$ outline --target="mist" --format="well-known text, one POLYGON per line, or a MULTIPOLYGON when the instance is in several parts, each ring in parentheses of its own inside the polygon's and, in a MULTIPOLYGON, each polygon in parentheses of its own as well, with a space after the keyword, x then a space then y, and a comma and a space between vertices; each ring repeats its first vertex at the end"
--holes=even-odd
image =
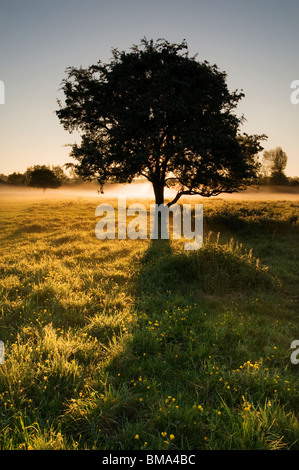
MULTIPOLYGON (((20 187, 5 185, 0 185, 0 199, 5 200, 20 198, 37 201, 52 198, 78 198, 76 197, 94 198, 97 203, 108 198, 112 199, 120 197, 136 201, 140 200, 155 201, 154 194, 151 183, 147 182, 139 182, 128 184, 108 184, 104 185, 104 192, 100 193, 100 186, 95 183, 86 183, 75 185, 65 185, 56 189, 49 188, 45 190, 41 188, 20 187)), ((295 187, 284 187, 264 186, 262 187, 251 187, 246 190, 231 194, 223 193, 218 196, 214 196, 211 198, 206 198, 199 196, 182 197, 179 201, 179 203, 187 199, 192 201, 199 200, 202 202, 207 199, 211 200, 215 199, 240 200, 290 200, 299 201, 299 188, 295 187)), ((165 188, 165 201, 170 200, 175 196, 176 191, 171 189, 165 188)))

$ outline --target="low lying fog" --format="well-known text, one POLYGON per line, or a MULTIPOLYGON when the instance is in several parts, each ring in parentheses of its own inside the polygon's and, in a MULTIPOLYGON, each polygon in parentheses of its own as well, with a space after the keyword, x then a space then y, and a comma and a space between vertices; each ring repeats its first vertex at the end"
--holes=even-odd
MULTIPOLYGON (((140 182, 142 183, 122 184, 108 184, 104 186, 104 193, 101 195, 99 185, 91 183, 69 186, 63 186, 57 189, 47 189, 44 191, 39 188, 18 187, 3 185, 0 186, 0 198, 10 199, 19 198, 32 199, 36 200, 56 197, 60 198, 85 197, 93 197, 99 201, 109 198, 113 198, 124 197, 128 199, 154 201, 154 194, 152 189, 152 185, 148 182, 140 182)), ((283 187, 253 187, 247 190, 238 193, 228 194, 224 193, 209 199, 228 199, 251 200, 299 200, 299 188, 283 187)), ((175 191, 165 188, 165 200, 173 198, 175 191)), ((192 199, 205 199, 198 196, 193 196, 192 199)))

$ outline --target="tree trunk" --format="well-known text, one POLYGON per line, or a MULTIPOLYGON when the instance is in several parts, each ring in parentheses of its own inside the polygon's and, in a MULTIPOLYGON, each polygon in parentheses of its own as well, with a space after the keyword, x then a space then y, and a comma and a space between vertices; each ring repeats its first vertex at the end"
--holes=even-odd
POLYGON ((155 183, 157 182, 153 183, 153 187, 155 196, 155 202, 157 205, 164 204, 164 187, 163 183, 159 182, 155 183))
POLYGON ((162 221, 160 212, 158 212, 158 206, 163 205, 164 205, 164 184, 159 181, 153 183, 153 187, 155 196, 155 201, 157 214, 157 218, 155 215, 155 224, 157 224, 157 228, 156 226, 158 236, 157 240, 161 240, 162 221))

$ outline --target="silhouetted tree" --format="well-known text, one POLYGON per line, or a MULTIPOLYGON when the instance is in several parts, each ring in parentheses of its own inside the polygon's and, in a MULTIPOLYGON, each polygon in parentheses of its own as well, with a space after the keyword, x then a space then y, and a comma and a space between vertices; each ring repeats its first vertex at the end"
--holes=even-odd
POLYGON ((289 177, 288 180, 290 185, 293 186, 299 186, 299 177, 289 177))
POLYGON ((20 186, 22 186, 26 184, 26 176, 27 175, 15 172, 7 176, 7 183, 11 185, 20 186))
POLYGON ((8 176, 4 174, 1 173, 0 176, 0 181, 2 181, 2 183, 6 183, 8 178, 8 176))
POLYGON ((284 172, 287 164, 287 158, 288 160, 287 154, 283 151, 281 147, 276 147, 276 148, 268 151, 264 151, 263 156, 263 163, 265 174, 270 174, 269 182, 273 184, 282 185, 288 184, 288 179, 284 172))
POLYGON ((51 171, 53 172, 60 182, 62 184, 67 182, 69 178, 68 177, 66 173, 64 171, 63 167, 62 167, 59 165, 55 165, 51 167, 51 171))
POLYGON ((68 175, 69 173, 68 179, 68 183, 73 184, 77 184, 84 183, 84 178, 78 174, 78 173, 74 164, 72 163, 68 163, 65 165, 68 170, 68 175))
POLYGON ((288 178, 285 174, 284 172, 280 172, 276 171, 277 172, 273 172, 270 178, 270 184, 284 186, 289 184, 288 178))
POLYGON ((111 62, 107 64, 99 62, 86 69, 69 67, 62 87, 65 97, 64 105, 59 101, 59 108, 56 112, 64 128, 70 132, 80 131, 82 139, 80 145, 73 145, 71 155, 77 162, 75 166, 78 174, 88 179, 97 179, 101 185, 107 181, 130 182, 136 177, 143 176, 152 183, 157 204, 164 203, 164 186, 171 186, 177 188, 177 195, 170 204, 174 203, 183 195, 195 195, 211 196, 224 192, 233 192, 244 188, 256 175, 258 166, 256 155, 262 148, 260 142, 265 136, 240 134, 239 127, 243 120, 232 112, 244 94, 237 91, 230 93, 226 83, 226 74, 207 62, 198 62, 195 57, 190 58, 185 40, 180 44, 171 44, 163 39, 154 42, 143 39, 140 46, 133 46, 128 53, 113 49, 111 62))
POLYGON ((58 188, 61 184, 58 178, 53 171, 46 167, 41 167, 39 168, 34 168, 33 170, 29 170, 27 177, 27 182, 28 186, 42 188, 45 190, 48 188, 58 188))

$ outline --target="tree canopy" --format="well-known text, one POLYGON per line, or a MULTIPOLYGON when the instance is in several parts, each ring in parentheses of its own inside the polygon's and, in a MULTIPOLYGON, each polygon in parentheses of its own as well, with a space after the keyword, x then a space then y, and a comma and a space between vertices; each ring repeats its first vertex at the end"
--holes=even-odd
POLYGON ((28 186, 42 188, 45 190, 48 188, 58 188, 61 184, 59 179, 52 170, 44 166, 39 167, 34 167, 32 170, 28 170, 27 175, 28 186))
POLYGON ((15 172, 7 176, 7 183, 11 185, 20 186, 22 186, 26 184, 26 175, 18 172, 15 172))
POLYGON ((281 173, 285 170, 287 163, 288 158, 286 153, 283 151, 281 147, 276 147, 276 148, 268 151, 264 151, 263 156, 264 164, 265 166, 272 174, 276 172, 281 173))
POLYGON ((266 175, 270 175, 269 181, 271 184, 284 185, 288 184, 288 179, 284 172, 286 167, 288 158, 286 154, 280 146, 275 148, 268 151, 264 151, 263 156, 263 168, 266 175))
POLYGON ((97 179, 100 184, 110 181, 131 182, 136 177, 144 177, 152 183, 157 204, 164 203, 164 187, 174 187, 178 191, 171 205, 183 195, 194 195, 210 196, 240 190, 255 178, 258 168, 257 154, 262 150, 261 142, 267 136, 240 134, 240 126, 243 122, 243 117, 237 117, 234 111, 244 94, 238 91, 229 92, 226 82, 226 73, 219 71, 218 67, 207 62, 198 62, 195 57, 189 57, 188 47, 185 41, 180 44, 171 44, 163 38, 155 42, 142 39, 140 46, 133 46, 129 52, 113 49, 111 62, 106 64, 100 62, 87 68, 68 67, 62 87, 65 97, 64 103, 58 100, 59 108, 56 112, 61 123, 68 132, 78 131, 81 135, 81 143, 72 145, 71 156, 77 161, 74 165, 78 174, 88 179, 97 179))

